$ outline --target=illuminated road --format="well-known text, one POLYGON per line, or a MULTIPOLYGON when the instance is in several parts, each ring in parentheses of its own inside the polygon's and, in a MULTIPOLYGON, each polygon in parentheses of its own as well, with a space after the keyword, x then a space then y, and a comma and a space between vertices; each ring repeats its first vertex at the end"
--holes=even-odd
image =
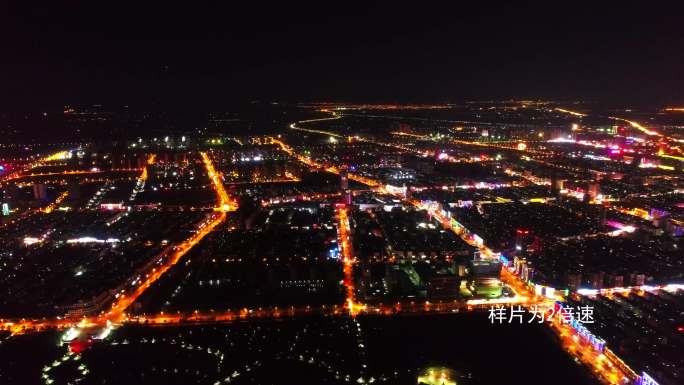
POLYGON ((23 173, 28 172, 28 171, 37 167, 44 166, 46 162, 51 162, 66 159, 69 154, 69 151, 59 151, 38 160, 33 163, 28 164, 26 167, 21 170, 17 170, 11 173, 6 175, 2 178, 0 178, 0 181, 4 182, 10 180, 16 179, 21 177, 23 173))
MULTIPOLYGON (((133 303, 156 281, 182 258, 188 251, 225 220, 228 212, 236 209, 237 205, 233 199, 229 197, 220 179, 220 175, 215 170, 213 164, 207 153, 202 152, 201 155, 208 175, 218 198, 218 206, 212 214, 197 226, 195 233, 188 239, 177 245, 172 246, 164 251, 160 257, 163 259, 163 264, 151 269, 140 282, 132 293, 121 292, 116 294, 116 299, 112 305, 110 310, 96 317, 85 317, 81 319, 68 319, 59 317, 55 319, 23 319, 15 321, 5 320, 0 320, 0 328, 8 330, 14 334, 19 334, 32 330, 37 331, 48 328, 54 328, 61 329, 73 327, 90 327, 107 325, 107 321, 118 323, 127 320, 126 309, 133 303)), ((144 170, 142 177, 147 177, 144 170)), ((155 159, 150 156, 151 162, 155 159)))
POLYGON ((344 137, 336 133, 327 131, 303 128, 298 126, 298 124, 302 124, 316 122, 336 120, 342 118, 342 115, 337 112, 333 110, 327 109, 321 109, 320 112, 328 113, 332 115, 330 117, 313 119, 299 121, 295 123, 290 124, 289 128, 295 130, 312 133, 327 135, 338 138, 344 137))
MULTIPOLYGON (((489 300, 479 299, 464 301, 434 302, 401 302, 386 304, 364 304, 357 301, 355 294, 353 271, 355 260, 351 241, 348 208, 343 205, 336 206, 336 217, 338 221, 338 242, 342 258, 345 293, 345 305, 335 305, 288 307, 247 308, 214 312, 196 312, 189 314, 174 313, 131 317, 126 314, 126 309, 183 257, 189 250, 226 219, 227 213, 237 208, 237 203, 227 193, 210 157, 206 152, 202 152, 201 157, 218 198, 216 210, 201 224, 190 238, 178 245, 173 246, 168 255, 163 255, 163 264, 152 269, 131 293, 120 293, 109 311, 97 317, 74 320, 21 320, 16 322, 2 321, 1 326, 17 334, 33 329, 78 327, 79 328, 98 327, 102 328, 111 323, 140 323, 154 325, 174 325, 179 324, 228 322, 252 319, 324 315, 355 316, 359 314, 385 316, 453 313, 463 311, 487 309, 494 305, 518 304, 526 307, 535 306, 550 307, 553 300, 535 295, 526 283, 504 267, 500 278, 514 290, 515 296, 489 300)), ((634 374, 620 359, 609 350, 600 351, 580 337, 577 331, 559 319, 551 323, 551 327, 560 337, 564 348, 587 366, 605 383, 620 384, 626 379, 634 379, 634 374)), ((396 191, 395 196, 420 209, 425 209, 446 228, 458 235, 467 243, 478 248, 482 259, 495 259, 499 256, 486 246, 482 240, 459 223, 442 215, 438 206, 424 204, 415 200, 407 201, 396 191)), ((340 174, 336 167, 322 165, 296 152, 281 140, 273 139, 274 143, 294 158, 311 167, 318 168, 334 174, 340 174)), ((384 193, 389 193, 379 181, 354 174, 349 174, 349 179, 358 181, 384 193)))
MULTIPOLYGON (((607 348, 603 351, 598 350, 579 335, 579 332, 568 324, 561 321, 561 318, 554 318, 551 327, 560 337, 564 349, 577 359, 589 367, 602 382, 610 384, 623 384, 636 379, 636 375, 632 369, 607 348)), ((501 276, 501 280, 510 286, 516 293, 516 297, 491 300, 468 300, 466 309, 487 308, 494 305, 513 304, 520 304, 528 308, 532 306, 541 306, 541 308, 549 308, 553 303, 551 299, 539 296, 529 289, 529 285, 517 276, 503 267, 501 276)), ((426 210, 446 228, 458 235, 467 243, 478 248, 481 258, 499 258, 497 254, 483 244, 482 239, 472 234, 466 228, 458 222, 452 223, 451 219, 442 216, 438 206, 427 206, 416 200, 406 202, 416 207, 426 210)), ((373 308, 363 305, 364 312, 392 315, 397 306, 373 308)), ((365 178, 372 183, 367 185, 374 187, 381 186, 380 182, 365 178)), ((309 159, 305 158, 310 166, 319 166, 309 159)), ((576 115, 581 115, 570 111, 562 111, 576 115)), ((386 189, 380 187, 383 193, 387 193, 386 189)), ((425 307, 431 304, 426 302, 425 307)), ((293 155, 299 159, 298 154, 293 155)), ((295 153, 290 149, 290 154, 295 153)), ((281 146, 288 146, 283 143, 281 146)), ((397 304, 400 308, 401 304, 397 304)))
MULTIPOLYGON (((274 144, 278 145, 284 152, 306 165, 313 168, 321 169, 333 174, 339 175, 340 171, 336 166, 326 166, 318 163, 307 157, 297 153, 288 145, 281 140, 274 138, 270 138, 274 144)), ((373 179, 354 173, 348 173, 348 179, 358 182, 371 187, 380 187, 381 183, 373 179)))
MULTIPOLYGON (((160 315, 148 317, 129 317, 125 312, 127 308, 169 269, 179 261, 187 252, 226 218, 226 213, 237 208, 235 201, 228 195, 208 154, 201 153, 208 175, 217 194, 219 203, 215 213, 201 224, 195 234, 189 239, 174 247, 162 266, 153 268, 139 284, 133 293, 127 294, 120 293, 109 311, 99 317, 65 320, 66 319, 5 321, 0 324, 4 328, 18 334, 28 330, 39 330, 48 328, 91 327, 95 325, 105 325, 107 321, 118 323, 126 322, 164 324, 195 322, 228 321, 253 317, 258 318, 319 314, 329 315, 366 314, 384 315, 407 314, 428 314, 448 313, 487 306, 493 304, 520 303, 520 298, 510 298, 498 300, 478 300, 429 303, 401 302, 390 304, 363 304, 356 301, 353 280, 353 267, 355 260, 351 243, 348 210, 345 206, 337 209, 340 251, 343 257, 344 282, 346 290, 345 306, 341 308, 334 306, 315 308, 308 306, 297 308, 248 309, 218 313, 183 315, 160 315)), ((277 140, 273 140, 286 152, 311 167, 322 168, 337 175, 340 171, 333 167, 324 167, 296 153, 286 144, 277 140)), ((365 177, 350 175, 350 179, 384 190, 379 182, 365 177)), ((487 256, 491 254, 484 250, 483 255, 487 256)))
POLYGON ((353 248, 351 243, 349 219, 348 216, 348 208, 344 205, 339 205, 336 208, 336 216, 338 220, 338 244, 342 256, 343 274, 343 282, 346 294, 345 298, 345 302, 350 315, 355 317, 361 310, 365 309, 365 305, 361 304, 356 301, 354 280, 353 274, 354 266, 356 260, 353 254, 353 248))
POLYGON ((576 330, 572 328, 569 324, 562 322, 560 317, 554 317, 550 324, 552 329, 558 334, 561 339, 561 343, 564 349, 581 362, 592 370, 593 374, 605 383, 612 384, 625 384, 637 378, 637 374, 616 356, 610 349, 606 348, 603 352, 595 349, 593 345, 579 336, 576 330))
POLYGON ((297 195, 292 195, 272 197, 267 200, 261 200, 261 207, 267 207, 273 205, 293 203, 298 202, 302 202, 317 201, 334 199, 339 200, 342 195, 341 193, 327 193, 329 194, 319 193, 321 194, 297 195))
POLYGON ((464 301, 432 302, 427 301, 423 302, 402 301, 388 304, 365 304, 355 303, 351 313, 348 304, 340 305, 335 304, 315 306, 297 306, 244 308, 222 311, 185 313, 175 312, 152 315, 133 316, 126 319, 124 323, 140 323, 158 325, 167 325, 223 322, 227 323, 241 320, 306 317, 314 315, 325 316, 350 316, 363 315, 388 316, 438 314, 448 314, 477 309, 481 309, 481 307, 467 305, 464 301))
POLYGON ((235 200, 228 195, 222 182, 220 174, 214 169, 213 163, 206 152, 201 152, 200 154, 203 160, 208 176, 212 182, 212 185, 219 199, 218 210, 224 212, 233 211, 237 209, 237 204, 235 200))
POLYGON ((580 117, 586 117, 587 115, 587 114, 579 112, 561 108, 556 108, 553 110, 560 112, 568 114, 573 116, 580 117))
POLYGON ((186 240, 180 244, 172 247, 172 253, 166 259, 162 266, 153 268, 139 284, 135 291, 129 295, 121 294, 114 303, 109 311, 105 314, 97 319, 97 321, 109 320, 113 322, 120 322, 126 317, 125 310, 156 281, 173 266, 193 247, 225 220, 227 215, 225 210, 219 210, 218 212, 211 214, 210 218, 201 224, 192 237, 186 240))
POLYGON ((70 192, 66 191, 61 194, 51 203, 47 206, 39 210, 42 212, 46 214, 50 213, 61 204, 61 202, 65 200, 69 193, 70 192))
POLYGON ((173 266, 193 247, 225 220, 227 216, 227 212, 237 210, 237 205, 233 199, 229 197, 220 179, 220 175, 215 170, 212 162, 209 156, 206 152, 201 152, 200 154, 204 163, 208 176, 212 182, 212 186, 217 194, 218 200, 218 206, 216 212, 210 215, 210 217, 201 223, 191 237, 178 245, 173 246, 171 254, 166 260, 162 266, 153 268, 146 276, 133 293, 127 295, 123 294, 119 296, 112 306, 111 310, 97 320, 101 322, 108 320, 114 322, 120 322, 126 318, 125 310, 156 281, 173 266))
POLYGON ((632 127, 647 135, 652 136, 661 136, 663 135, 659 133, 642 126, 642 125, 637 122, 622 118, 609 116, 611 117, 608 117, 613 120, 621 121, 627 123, 632 127))
POLYGON ((102 174, 110 172, 137 172, 141 170, 138 168, 124 168, 126 169, 86 170, 67 170, 59 172, 31 173, 24 173, 7 177, 5 181, 17 180, 35 177, 58 176, 85 175, 93 175, 102 174))

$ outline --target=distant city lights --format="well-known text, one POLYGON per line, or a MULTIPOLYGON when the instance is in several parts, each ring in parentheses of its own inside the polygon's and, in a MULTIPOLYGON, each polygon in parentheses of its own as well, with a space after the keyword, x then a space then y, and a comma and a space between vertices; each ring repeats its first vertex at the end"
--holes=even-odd
POLYGON ((66 243, 71 244, 76 244, 97 243, 116 243, 120 242, 120 240, 116 238, 98 239, 99 238, 89 237, 79 237, 81 238, 70 239, 66 241, 66 243))
POLYGON ((31 237, 26 237, 23 239, 23 243, 26 245, 31 245, 42 242, 43 241, 41 238, 31 237))

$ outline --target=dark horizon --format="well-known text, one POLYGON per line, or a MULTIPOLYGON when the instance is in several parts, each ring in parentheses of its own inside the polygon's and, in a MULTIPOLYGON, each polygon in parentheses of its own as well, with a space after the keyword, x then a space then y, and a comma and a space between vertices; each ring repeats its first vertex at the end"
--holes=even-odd
POLYGON ((111 6, 75 1, 41 6, 20 4, 5 6, 0 27, 6 54, 0 66, 3 75, 2 110, 54 108, 72 104, 102 104, 202 108, 252 100, 368 102, 456 102, 465 100, 540 99, 586 100, 615 104, 666 105, 684 103, 684 80, 679 73, 684 64, 684 35, 679 24, 680 4, 643 7, 615 2, 597 5, 588 2, 554 10, 542 2, 527 2, 521 5, 442 5, 412 7, 390 3, 356 4, 327 8, 314 3, 293 5, 247 4, 189 8, 165 4, 121 4, 111 6))

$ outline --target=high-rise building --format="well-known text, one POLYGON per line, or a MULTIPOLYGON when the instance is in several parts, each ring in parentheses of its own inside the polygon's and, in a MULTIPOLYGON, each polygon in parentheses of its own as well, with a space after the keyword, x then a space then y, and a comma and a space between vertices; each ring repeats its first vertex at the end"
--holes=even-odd
POLYGON ((563 191, 564 187, 564 180, 559 178, 556 174, 554 174, 551 179, 551 183, 552 183, 551 187, 552 193, 555 196, 559 196, 562 189, 563 191))
POLYGON ((598 182, 590 182, 587 189, 587 194, 590 199, 596 199, 600 193, 600 183, 598 182))
POLYGON ((653 218, 653 226, 661 228, 665 227, 667 223, 667 220, 670 214, 668 211, 660 209, 652 208, 650 212, 650 213, 651 218, 653 218))
POLYGON ((461 280, 456 274, 436 274, 427 279, 426 284, 427 292, 430 299, 437 299, 454 298, 458 296, 460 291, 461 280))
POLYGON ((348 174, 346 170, 341 170, 339 176, 340 174, 340 189, 343 191, 348 190, 349 187, 348 182, 348 174))
POLYGON ((33 188, 34 199, 40 201, 45 201, 48 199, 47 192, 47 186, 44 184, 35 184, 34 183, 33 188))
POLYGON ((645 281, 645 274, 631 273, 628 277, 628 281, 629 285, 636 286, 640 286, 644 285, 645 281))
POLYGON ((481 260, 472 260, 470 268, 470 277, 468 286, 473 294, 490 298, 501 297, 503 290, 503 286, 500 280, 501 268, 501 264, 499 261, 481 260))
POLYGON ((347 205, 351 205, 353 201, 352 198, 352 194, 350 190, 344 190, 342 193, 342 202, 347 205))
POLYGON ((605 273, 603 272, 595 272, 590 275, 590 284, 592 288, 597 289, 602 289, 604 284, 605 273))
POLYGON ((618 274, 608 274, 606 278, 608 287, 622 287, 624 284, 624 279, 622 275, 618 274))
POLYGON ((526 229, 516 229, 516 235, 515 246, 516 254, 523 257, 527 256, 528 252, 528 248, 535 238, 532 235, 530 230, 526 229))
POLYGON ((569 289, 576 290, 580 288, 581 287, 582 279, 582 275, 579 273, 567 273, 567 285, 569 289))
POLYGON ((80 198, 81 194, 81 186, 78 181, 74 180, 68 182, 68 196, 69 200, 74 201, 78 200, 80 198))

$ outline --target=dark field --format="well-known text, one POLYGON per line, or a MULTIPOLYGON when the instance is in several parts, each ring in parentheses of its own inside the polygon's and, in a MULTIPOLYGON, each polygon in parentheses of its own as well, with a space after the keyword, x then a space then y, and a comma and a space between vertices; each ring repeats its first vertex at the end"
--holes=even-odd
POLYGON ((596 384, 584 368, 573 362, 558 346, 550 332, 540 325, 491 325, 483 313, 444 316, 379 318, 361 317, 355 320, 345 317, 243 322, 226 325, 206 325, 163 327, 128 326, 117 329, 104 341, 97 342, 79 356, 73 355, 62 361, 66 348, 57 346, 59 337, 53 333, 4 339, 0 347, 0 384, 45 384, 48 379, 57 384, 75 383, 90 384, 338 384, 364 383, 415 384, 418 370, 432 365, 445 366, 455 370, 457 384, 479 385, 514 384, 596 384), (41 378, 46 372, 49 378, 41 378))

